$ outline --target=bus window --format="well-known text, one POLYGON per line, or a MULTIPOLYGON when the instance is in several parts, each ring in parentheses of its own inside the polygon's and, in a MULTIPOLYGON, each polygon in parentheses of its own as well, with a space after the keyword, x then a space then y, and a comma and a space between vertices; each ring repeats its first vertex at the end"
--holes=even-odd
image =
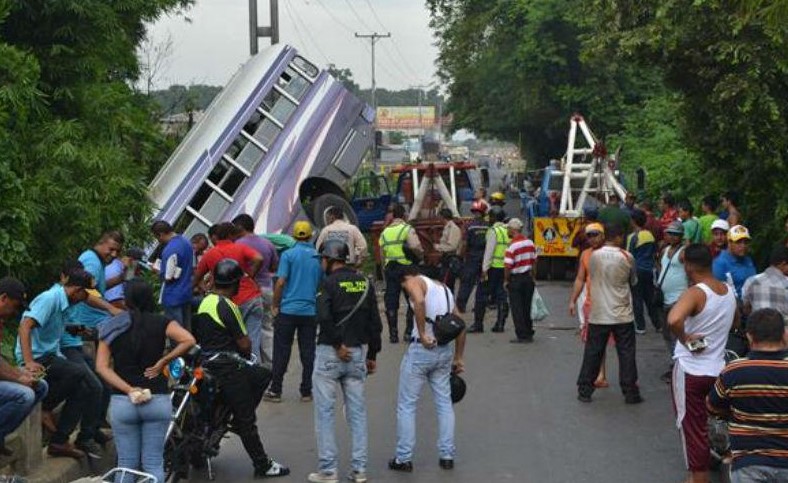
POLYGON ((255 167, 266 153, 253 143, 243 136, 239 136, 231 146, 227 153, 232 158, 241 166, 249 172, 252 172, 255 167))
POLYGON ((310 62, 300 56, 296 56, 293 60, 292 63, 295 67, 303 72, 308 78, 314 79, 319 75, 319 69, 310 62))
POLYGON ((265 111, 269 113, 278 121, 282 124, 285 124, 296 109, 296 105, 278 91, 274 89, 265 97, 261 106, 265 111))
POLYGON ((274 123, 275 122, 265 117, 254 134, 253 137, 263 145, 270 148, 273 144, 275 139, 281 131, 281 128, 274 123))
POLYGON ((224 159, 222 159, 212 171, 208 179, 230 196, 233 196, 242 183, 247 178, 244 173, 237 169, 224 159))
POLYGON ((292 69, 288 67, 278 80, 277 85, 294 98, 300 101, 310 85, 309 81, 292 69))
POLYGON ((203 184, 198 191, 189 205, 193 209, 201 214, 205 218, 211 221, 219 220, 225 209, 229 206, 230 202, 217 192, 213 188, 207 184, 203 184))
POLYGON ((178 233, 182 233, 187 239, 198 233, 207 233, 209 226, 193 215, 190 211, 186 210, 182 214, 178 219, 174 225, 174 230, 178 233))

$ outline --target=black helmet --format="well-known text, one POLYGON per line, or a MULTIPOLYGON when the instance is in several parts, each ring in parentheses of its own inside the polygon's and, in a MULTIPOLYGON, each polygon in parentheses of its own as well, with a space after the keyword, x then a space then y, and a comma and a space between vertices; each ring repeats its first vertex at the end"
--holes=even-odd
POLYGON ((230 287, 240 282, 244 275, 243 271, 239 264, 233 259, 226 258, 219 261, 214 268, 213 275, 213 281, 215 286, 220 287, 230 287))
POLYGON ((453 372, 450 376, 450 381, 451 399, 453 404, 460 402, 464 398, 466 391, 466 382, 458 375, 453 372))
POLYGON ((346 243, 340 240, 328 240, 321 245, 320 252, 321 257, 331 260, 336 260, 346 262, 349 256, 349 249, 346 243))
POLYGON ((495 205, 490 208, 490 218, 494 221, 500 222, 504 221, 506 215, 502 207, 495 205))

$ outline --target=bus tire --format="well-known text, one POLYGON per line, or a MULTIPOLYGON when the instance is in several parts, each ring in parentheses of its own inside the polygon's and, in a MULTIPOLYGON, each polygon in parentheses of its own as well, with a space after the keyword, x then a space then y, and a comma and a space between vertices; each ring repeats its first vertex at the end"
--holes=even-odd
POLYGON ((326 226, 326 217, 328 210, 332 207, 336 206, 341 208, 347 221, 354 225, 358 225, 357 217, 350 204, 345 198, 332 193, 326 193, 315 198, 310 205, 310 213, 312 220, 318 228, 322 228, 326 226))

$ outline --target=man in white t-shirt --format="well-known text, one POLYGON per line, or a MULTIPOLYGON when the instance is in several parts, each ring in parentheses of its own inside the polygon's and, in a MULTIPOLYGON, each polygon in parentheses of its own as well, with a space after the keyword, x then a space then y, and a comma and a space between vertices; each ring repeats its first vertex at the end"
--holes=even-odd
POLYGON ((403 267, 400 277, 402 287, 413 310, 415 322, 412 332, 406 335, 411 341, 401 363, 399 380, 397 406, 397 441, 395 457, 389 461, 389 469, 404 472, 413 472, 413 452, 416 440, 416 411, 422 387, 427 383, 431 388, 438 418, 438 436, 439 464, 442 469, 449 470, 453 468, 455 455, 454 432, 454 414, 451 397, 450 377, 452 372, 458 374, 464 371, 463 355, 465 342, 465 330, 452 343, 438 345, 434 336, 432 325, 426 321, 451 312, 457 313, 453 296, 445 285, 420 274, 418 268, 413 265, 403 267))
POLYGON ((605 346, 612 333, 619 358, 619 380, 626 404, 636 404, 643 401, 637 384, 636 347, 634 317, 631 294, 631 288, 637 281, 635 263, 631 254, 621 248, 624 235, 623 228, 616 224, 606 224, 605 229, 605 245, 594 252, 589 259, 590 289, 592 302, 583 361, 578 379, 578 399, 582 402, 591 402, 591 396, 594 390, 594 382, 599 372, 605 351, 605 346))
POLYGON ((725 348, 731 327, 737 317, 735 292, 723 282, 716 280, 712 271, 712 254, 707 245, 693 244, 686 247, 683 259, 686 272, 691 285, 678 300, 668 315, 668 327, 677 340, 674 352, 674 366, 672 379, 674 403, 677 417, 676 424, 680 431, 686 463, 690 474, 688 481, 692 483, 707 483, 710 458, 707 424, 706 398, 725 365, 725 348))

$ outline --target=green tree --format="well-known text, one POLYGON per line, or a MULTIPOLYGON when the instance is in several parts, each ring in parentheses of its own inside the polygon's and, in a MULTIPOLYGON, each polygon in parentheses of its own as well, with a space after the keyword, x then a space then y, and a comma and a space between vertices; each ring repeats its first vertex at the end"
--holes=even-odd
POLYGON ((140 70, 134 50, 146 31, 144 25, 160 15, 187 7, 189 0, 69 0, 42 2, 0 0, 0 149, 4 155, 0 162, 0 261, 1 271, 19 276, 36 291, 51 283, 63 262, 91 245, 104 229, 121 228, 136 244, 147 237, 146 223, 151 210, 146 200, 146 184, 166 158, 170 147, 159 131, 155 107, 145 96, 135 93, 130 86, 140 70))

